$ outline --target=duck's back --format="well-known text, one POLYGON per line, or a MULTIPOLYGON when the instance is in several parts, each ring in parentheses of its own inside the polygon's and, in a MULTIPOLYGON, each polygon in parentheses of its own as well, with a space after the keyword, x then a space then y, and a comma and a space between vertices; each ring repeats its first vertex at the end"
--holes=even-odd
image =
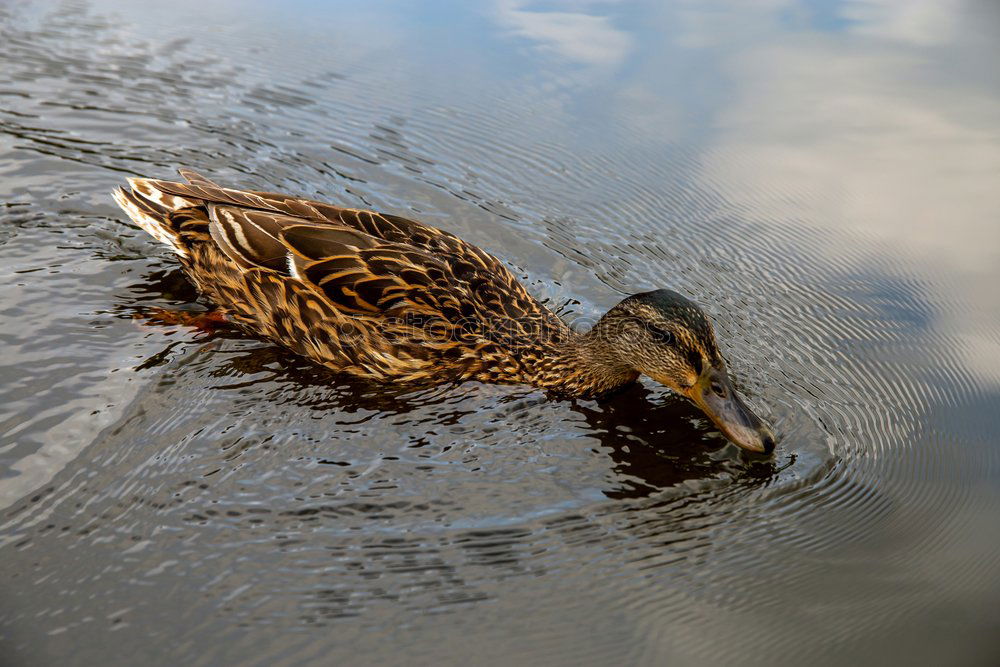
POLYGON ((527 293, 508 269, 495 257, 447 232, 401 217, 339 207, 283 194, 225 189, 188 170, 180 170, 188 183, 130 178, 131 191, 117 190, 114 198, 138 225, 174 249, 196 287, 240 325, 339 371, 376 379, 455 379, 473 377, 495 381, 527 381, 524 376, 539 341, 556 341, 568 335, 567 326, 527 293))

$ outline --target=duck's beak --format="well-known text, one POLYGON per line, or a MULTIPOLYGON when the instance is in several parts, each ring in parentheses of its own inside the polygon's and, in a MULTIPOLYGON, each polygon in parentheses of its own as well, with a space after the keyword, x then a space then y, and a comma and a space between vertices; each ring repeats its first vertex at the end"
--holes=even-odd
POLYGON ((769 455, 774 449, 775 441, 773 432, 757 415, 753 413, 733 387, 726 370, 712 367, 690 390, 684 393, 702 410, 730 441, 744 449, 769 455))

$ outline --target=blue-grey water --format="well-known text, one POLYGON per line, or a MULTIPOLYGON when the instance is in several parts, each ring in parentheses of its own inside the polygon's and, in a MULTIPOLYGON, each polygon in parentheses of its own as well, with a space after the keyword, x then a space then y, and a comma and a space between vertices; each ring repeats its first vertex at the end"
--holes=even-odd
POLYGON ((695 665, 1000 664, 1000 44, 1000 5, 990 0, 607 1, 436 3, 86 0, 0 3, 0 663, 7 665, 592 664, 695 665), (570 319, 591 319, 629 293, 665 286, 686 293, 712 314, 729 364, 754 407, 774 424, 780 440, 773 460, 742 457, 691 407, 651 382, 602 401, 560 399, 529 388, 464 384, 417 391, 345 381, 266 343, 229 330, 212 335, 143 321, 151 308, 204 309, 167 250, 127 222, 107 194, 128 175, 169 177, 186 165, 230 186, 282 191, 414 217, 458 234, 506 260, 532 292, 570 319))

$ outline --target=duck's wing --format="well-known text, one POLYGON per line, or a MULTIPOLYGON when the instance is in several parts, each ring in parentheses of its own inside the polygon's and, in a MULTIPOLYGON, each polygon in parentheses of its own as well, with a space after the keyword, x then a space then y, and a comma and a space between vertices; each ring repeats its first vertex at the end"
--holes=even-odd
POLYGON ((526 291, 507 267, 495 257, 449 233, 404 217, 342 207, 279 193, 227 189, 188 169, 179 170, 188 183, 148 179, 131 179, 132 189, 144 198, 166 204, 181 219, 180 232, 193 240, 209 238, 233 261, 244 269, 261 268, 308 283, 337 307, 351 313, 401 315, 403 311, 424 312, 436 308, 444 319, 455 322, 479 318, 514 320, 502 326, 561 327, 560 321, 526 291), (202 208, 208 216, 185 214, 185 207, 202 208))
POLYGON ((538 327, 549 325, 550 313, 528 295, 520 299, 494 267, 477 257, 430 251, 417 246, 388 241, 347 226, 325 222, 319 225, 305 219, 272 212, 221 205, 210 205, 210 236, 227 257, 245 270, 260 269, 300 282, 342 314, 368 320, 377 319, 389 337, 411 340, 417 338, 425 345, 430 328, 438 338, 467 344, 481 338, 495 339, 497 332, 539 335, 538 327))

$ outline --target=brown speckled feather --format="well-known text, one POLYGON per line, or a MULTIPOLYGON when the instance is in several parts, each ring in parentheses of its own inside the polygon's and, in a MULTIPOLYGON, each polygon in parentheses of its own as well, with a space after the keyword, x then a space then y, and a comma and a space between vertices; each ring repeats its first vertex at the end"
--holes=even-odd
POLYGON ((474 378, 482 381, 526 383, 574 395, 600 395, 632 382, 642 373, 692 399, 735 444, 767 454, 775 447, 773 433, 742 401, 731 384, 708 317, 695 303, 668 289, 630 295, 612 308, 587 333, 575 333, 527 293, 500 260, 448 233, 402 217, 340 207, 281 194, 227 189, 191 171, 181 170, 188 183, 130 178, 131 191, 117 189, 115 199, 138 225, 174 250, 192 282, 234 322, 334 370, 363 378, 386 381, 442 381, 474 378))
POLYGON ((180 170, 189 183, 130 178, 132 191, 117 190, 115 199, 138 224, 175 250, 196 287, 241 325, 337 371, 374 379, 435 380, 474 378, 486 381, 526 382, 542 386, 570 385, 579 374, 559 352, 574 335, 557 317, 531 297, 499 259, 449 233, 401 217, 340 207, 281 194, 226 189, 189 170, 180 170))

